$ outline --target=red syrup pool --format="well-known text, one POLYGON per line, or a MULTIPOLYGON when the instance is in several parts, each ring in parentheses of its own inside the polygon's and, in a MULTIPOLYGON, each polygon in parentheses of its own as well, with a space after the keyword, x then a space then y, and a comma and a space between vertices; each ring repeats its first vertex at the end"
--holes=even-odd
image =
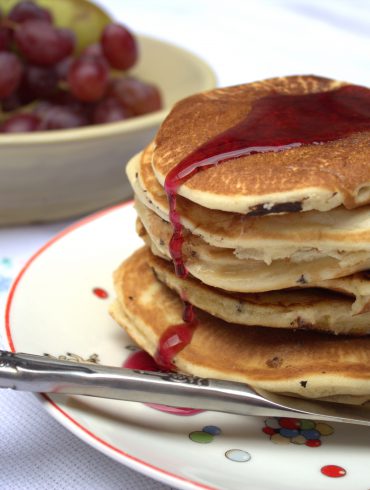
MULTIPOLYGON (((284 151, 304 145, 317 144, 333 141, 352 134, 370 129, 370 90, 364 87, 353 85, 348 85, 331 91, 299 95, 272 94, 257 100, 248 115, 236 125, 206 142, 177 164, 166 176, 164 187, 168 198, 170 212, 169 214, 173 232, 170 244, 170 251, 176 274, 184 279, 188 273, 181 253, 184 240, 183 229, 180 216, 176 209, 177 192, 180 186, 198 172, 228 160, 259 153, 284 151)), ((299 211, 300 209, 291 208, 290 211, 299 211)))
MULTIPOLYGON (((148 371, 159 371, 162 369, 160 367, 151 356, 144 351, 140 350, 133 353, 127 358, 123 364, 124 368, 132 369, 136 369, 148 371)), ((202 412, 204 410, 200 410, 188 408, 172 407, 164 405, 154 404, 149 404, 145 404, 152 408, 163 412, 172 414, 176 415, 185 416, 195 415, 202 412)))

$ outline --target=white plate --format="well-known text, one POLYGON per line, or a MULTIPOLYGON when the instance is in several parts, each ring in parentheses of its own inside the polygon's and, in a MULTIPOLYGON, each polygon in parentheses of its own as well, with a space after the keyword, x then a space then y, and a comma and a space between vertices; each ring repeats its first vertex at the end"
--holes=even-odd
MULTIPOLYGON (((285 426, 295 422, 289 421, 267 420, 207 412, 189 416, 181 416, 159 411, 142 404, 80 397, 53 396, 40 398, 48 412, 77 436, 114 459, 160 481, 182 489, 273 490, 319 490, 332 489, 365 490, 370 488, 370 429, 337 424, 319 425, 307 432, 300 425, 291 433, 285 426), (316 448, 303 444, 307 438, 316 441, 316 448), (275 435, 269 436, 267 426, 275 435)), ((114 297, 111 274, 118 264, 142 244, 135 233, 135 213, 130 203, 93 216, 68 229, 41 249, 28 263, 14 283, 9 298, 6 317, 6 335, 9 349, 39 354, 47 353, 57 357, 71 352, 85 359, 97 353, 101 363, 121 366, 125 358, 131 354, 133 343, 108 315, 107 310, 110 300, 114 297), (105 298, 93 293, 98 287, 109 295, 105 298)))

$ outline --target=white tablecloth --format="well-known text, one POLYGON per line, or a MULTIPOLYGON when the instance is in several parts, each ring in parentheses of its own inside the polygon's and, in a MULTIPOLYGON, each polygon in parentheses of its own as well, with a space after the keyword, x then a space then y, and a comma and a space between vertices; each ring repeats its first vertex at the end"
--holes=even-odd
MULTIPOLYGON (((311 73, 368 85, 370 78, 370 4, 368 0, 224 0, 100 0, 103 6, 135 31, 168 40, 196 52, 213 66, 217 74, 220 85, 230 85, 278 75, 311 73)), ((0 393, 0 487, 7 489, 116 489, 124 490, 165 489, 169 487, 153 481, 113 461, 82 442, 51 418, 32 395, 5 391, 0 393)), ((26 259, 46 241, 64 227, 66 223, 0 229, 0 322, 2 317, 7 293, 12 279, 26 259)))

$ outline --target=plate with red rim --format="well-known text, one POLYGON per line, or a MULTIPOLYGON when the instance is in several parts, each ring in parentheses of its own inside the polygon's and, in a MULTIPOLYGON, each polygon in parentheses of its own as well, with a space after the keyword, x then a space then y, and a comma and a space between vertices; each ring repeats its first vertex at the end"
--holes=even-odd
MULTIPOLYGON (((95 448, 118 461, 148 476, 180 489, 216 489, 239 490, 246 487, 255 490, 316 490, 335 489, 362 490, 370 487, 369 444, 370 429, 342 424, 326 424, 312 421, 291 419, 266 419, 231 415, 206 411, 184 412, 138 403, 78 396, 46 395, 38 397, 46 410, 70 431, 95 448)), ((136 214, 130 202, 91 216, 68 228, 42 247, 27 263, 14 282, 8 297, 4 335, 8 350, 54 356, 120 366, 136 358, 144 359, 142 366, 148 368, 150 362, 108 314, 109 303, 114 299, 112 271, 142 243, 135 233, 136 214)))

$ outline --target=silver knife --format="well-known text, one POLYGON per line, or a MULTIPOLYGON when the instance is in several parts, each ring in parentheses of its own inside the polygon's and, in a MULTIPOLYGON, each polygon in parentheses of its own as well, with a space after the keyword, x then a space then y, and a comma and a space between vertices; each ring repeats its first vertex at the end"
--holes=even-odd
POLYGON ((0 350, 0 387, 29 392, 81 395, 139 402, 152 403, 187 408, 199 409, 243 415, 270 417, 291 417, 365 425, 370 426, 370 409, 362 406, 353 406, 336 403, 289 397, 260 390, 257 391, 247 384, 185 375, 173 372, 159 372, 136 370, 62 360, 54 360, 49 357, 22 353, 14 353, 0 350))

